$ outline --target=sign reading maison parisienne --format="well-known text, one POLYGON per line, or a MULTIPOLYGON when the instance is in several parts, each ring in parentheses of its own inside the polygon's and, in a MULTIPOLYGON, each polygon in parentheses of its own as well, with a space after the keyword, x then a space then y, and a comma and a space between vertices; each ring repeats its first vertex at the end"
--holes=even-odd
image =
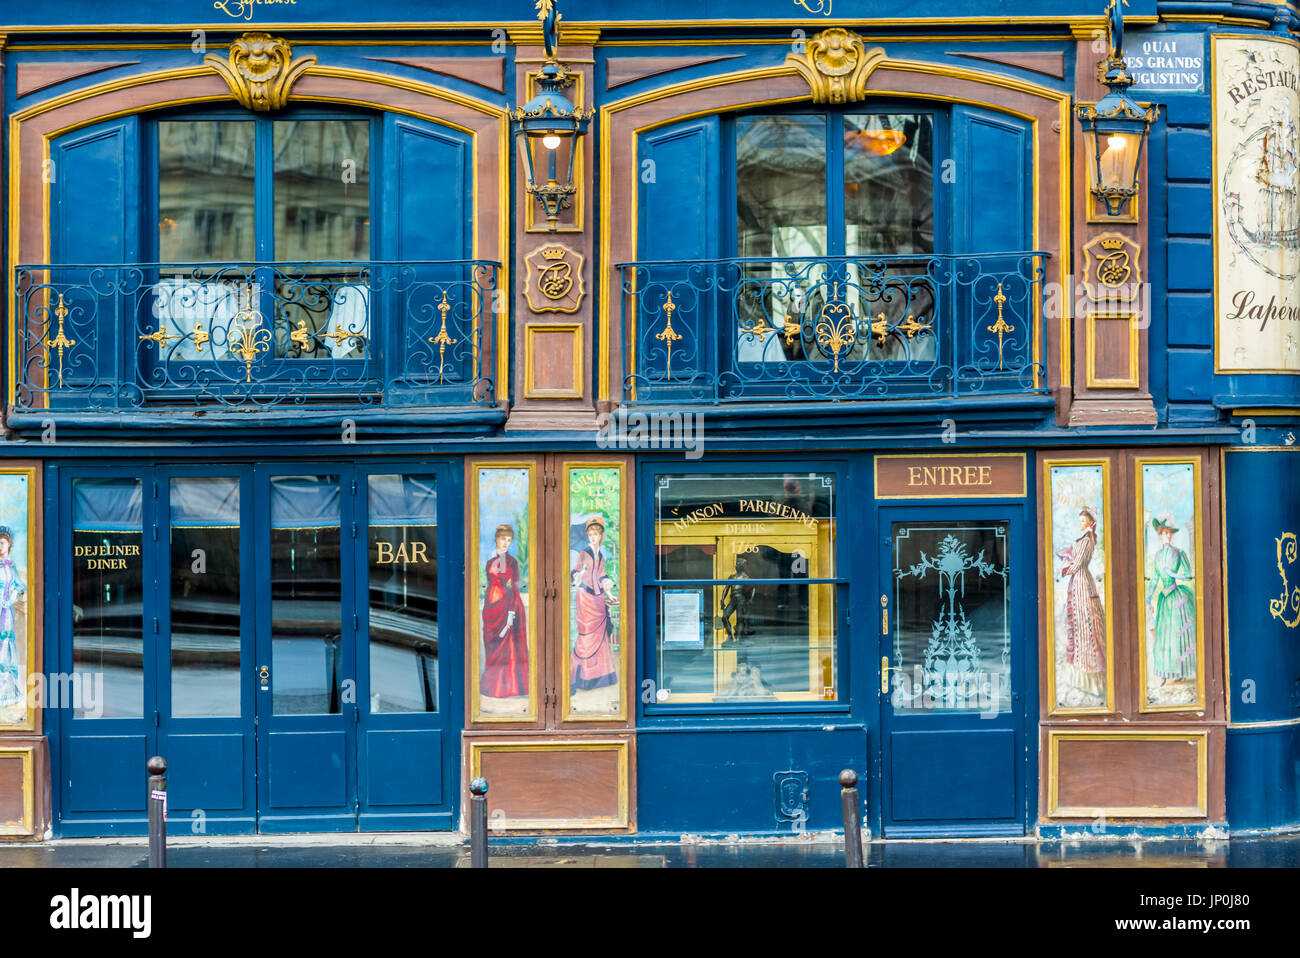
POLYGON ((875 457, 876 495, 877 499, 976 498, 1018 498, 1026 495, 1025 458, 1024 454, 985 454, 973 453, 964 455, 884 455, 875 457))
POLYGON ((1297 134, 1297 117, 1300 112, 1300 48, 1286 40, 1217 36, 1213 39, 1214 75, 1216 262, 1215 291, 1216 331, 1216 372, 1300 372, 1300 141, 1297 134))

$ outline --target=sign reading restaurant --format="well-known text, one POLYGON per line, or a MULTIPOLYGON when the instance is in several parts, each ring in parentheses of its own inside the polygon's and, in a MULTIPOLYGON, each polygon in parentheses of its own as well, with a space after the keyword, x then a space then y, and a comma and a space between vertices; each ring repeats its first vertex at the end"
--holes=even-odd
POLYGON ((1226 373, 1300 372, 1300 140, 1297 129, 1300 101, 1300 48, 1289 40, 1218 36, 1212 38, 1215 64, 1214 106, 1216 372, 1226 373))

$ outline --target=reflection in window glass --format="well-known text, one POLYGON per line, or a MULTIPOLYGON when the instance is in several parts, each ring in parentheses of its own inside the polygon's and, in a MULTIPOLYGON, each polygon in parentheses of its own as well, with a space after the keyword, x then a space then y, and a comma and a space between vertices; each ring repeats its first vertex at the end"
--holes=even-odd
POLYGON ((927 114, 869 114, 844 117, 844 186, 846 255, 890 255, 934 252, 933 117, 927 114))
POLYGON ((76 718, 141 718, 143 714, 143 500, 140 480, 124 479, 78 479, 73 481, 73 574, 72 587, 73 671, 82 694, 73 698, 76 718), (102 694, 97 694, 102 680, 102 694))
POLYGON ((439 678, 438 668, 437 515, 436 480, 433 476, 373 475, 368 480, 369 522, 369 605, 370 709, 371 713, 438 712, 439 678))
POLYGON ((274 125, 275 260, 296 262, 365 260, 370 258, 370 123, 366 120, 275 121, 274 125))
POLYGON ((660 476, 656 498, 656 560, 659 579, 657 645, 659 701, 671 703, 709 702, 739 704, 773 701, 834 701, 837 697, 836 586, 834 580, 834 476, 819 474, 736 476, 660 476))
POLYGON ((171 526, 170 591, 172 716, 183 717, 234 716, 241 715, 240 514, 240 484, 237 478, 176 478, 170 484, 171 526))
POLYGON ((337 714, 341 712, 342 646, 340 524, 340 493, 338 476, 281 476, 271 478, 271 551, 272 671, 273 707, 275 714, 337 714))
POLYGON ((1011 696, 1011 654, 1008 609, 1007 524, 969 521, 940 523, 893 523, 892 532, 894 567, 893 661, 892 702, 894 709, 971 712, 1009 711, 1011 696))
POLYGON ((760 116, 739 118, 736 123, 738 214, 738 255, 742 257, 782 257, 823 256, 827 254, 826 118, 809 116, 760 116))
MULTIPOLYGON (((274 228, 276 261, 292 264, 367 261, 371 257, 369 164, 370 124, 367 120, 275 121, 274 126, 274 228)), ((275 347, 277 358, 304 359, 366 359, 371 339, 369 273, 358 268, 294 267, 288 271, 293 278, 280 278, 276 288, 275 347)))
POLYGON ((172 263, 245 262, 255 259, 254 206, 254 161, 255 123, 234 121, 165 121, 157 123, 159 166, 159 261, 172 263))

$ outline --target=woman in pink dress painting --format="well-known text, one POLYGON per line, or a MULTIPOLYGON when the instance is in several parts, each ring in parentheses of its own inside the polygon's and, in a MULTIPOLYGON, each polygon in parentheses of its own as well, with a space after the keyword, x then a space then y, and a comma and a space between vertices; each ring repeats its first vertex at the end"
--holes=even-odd
POLYGON ((495 698, 507 698, 529 694, 529 670, 526 609, 521 594, 519 564, 508 552, 514 538, 514 529, 509 525, 499 525, 495 533, 495 553, 488 559, 486 569, 487 585, 482 606, 482 633, 485 659, 480 682, 480 694, 495 698))
POLYGON ((613 626, 608 609, 618 601, 614 596, 614 582, 606 571, 606 560, 601 550, 606 528, 600 519, 592 518, 585 527, 589 545, 580 552, 572 574, 573 595, 576 608, 577 636, 571 657, 571 691, 596 689, 617 684, 618 678, 612 649, 613 626))
POLYGON ((1081 532, 1071 548, 1058 553, 1058 558, 1065 562, 1060 575, 1069 577, 1066 595, 1066 613, 1067 635, 1066 658, 1073 687, 1090 696, 1105 700, 1106 656, 1104 610, 1090 567, 1097 541, 1095 514, 1085 507, 1079 514, 1081 532))

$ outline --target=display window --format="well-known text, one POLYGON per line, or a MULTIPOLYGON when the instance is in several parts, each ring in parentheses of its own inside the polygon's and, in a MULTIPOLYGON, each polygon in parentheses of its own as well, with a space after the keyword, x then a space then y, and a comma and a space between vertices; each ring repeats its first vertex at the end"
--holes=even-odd
POLYGON ((742 707, 757 704, 833 702, 840 700, 840 622, 845 582, 836 575, 836 475, 829 472, 751 473, 727 476, 662 474, 655 477, 654 516, 654 575, 647 607, 653 618, 647 673, 653 684, 653 700, 660 705, 710 704, 742 707))

